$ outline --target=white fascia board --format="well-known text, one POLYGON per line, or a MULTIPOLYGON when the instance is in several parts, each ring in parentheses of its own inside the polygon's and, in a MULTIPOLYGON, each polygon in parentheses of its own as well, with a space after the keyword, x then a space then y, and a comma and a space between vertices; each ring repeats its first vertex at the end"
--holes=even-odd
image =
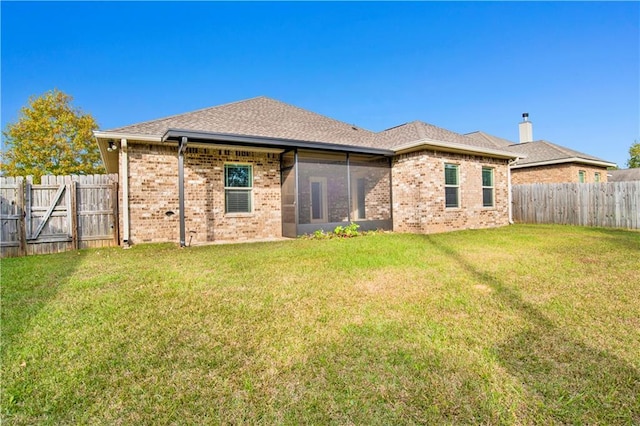
POLYGON ((577 157, 571 157, 562 159, 552 160, 529 163, 517 165, 512 166, 513 169, 533 167, 551 165, 571 163, 577 163, 581 164, 597 166, 602 167, 613 167, 617 164, 604 161, 591 160, 577 157))
POLYGON ((156 142, 162 142, 162 136, 150 135, 146 135, 126 133, 113 132, 93 131, 95 137, 99 139, 115 139, 113 140, 125 139, 133 141, 156 142))
MULTIPOLYGON (((127 139, 128 143, 145 142, 152 144, 165 145, 178 145, 178 141, 164 141, 162 136, 145 135, 135 134, 129 134, 113 132, 106 132, 94 131, 94 134, 98 141, 112 139, 115 141, 119 141, 121 139, 127 139)), ((210 149, 231 150, 239 150, 253 152, 275 153, 279 154, 285 151, 282 149, 257 147, 241 146, 236 145, 194 142, 188 141, 188 147, 197 147, 210 149)), ((102 149, 105 145, 99 143, 102 153, 102 149)))
POLYGON ((430 139, 423 139, 418 141, 408 143, 393 148, 396 154, 400 154, 415 151, 422 149, 434 148, 437 150, 458 153, 476 155, 480 155, 507 159, 524 158, 526 155, 506 151, 457 143, 439 141, 430 139))

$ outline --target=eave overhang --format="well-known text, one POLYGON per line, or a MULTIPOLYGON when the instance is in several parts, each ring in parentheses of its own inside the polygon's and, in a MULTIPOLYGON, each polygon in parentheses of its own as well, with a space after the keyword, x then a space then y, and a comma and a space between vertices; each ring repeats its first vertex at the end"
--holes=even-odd
POLYGON ((503 159, 513 159, 527 157, 523 154, 518 154, 508 151, 494 149, 490 148, 480 147, 457 143, 439 141, 431 139, 423 139, 404 144, 394 147, 395 154, 402 154, 427 149, 434 149, 434 150, 454 153, 489 157, 503 159))
POLYGON ((513 166, 512 165, 512 169, 516 169, 532 167, 563 164, 574 163, 602 167, 606 168, 609 167, 615 167, 617 164, 604 161, 591 160, 578 157, 572 157, 568 158, 534 162, 522 164, 517 164, 513 166))
POLYGON ((388 156, 394 156, 394 151, 385 149, 373 148, 360 146, 312 141, 255 136, 185 130, 177 129, 168 129, 162 137, 162 142, 176 142, 182 137, 187 137, 190 142, 216 145, 223 144, 236 146, 270 148, 284 150, 297 148, 304 149, 377 155, 388 156))

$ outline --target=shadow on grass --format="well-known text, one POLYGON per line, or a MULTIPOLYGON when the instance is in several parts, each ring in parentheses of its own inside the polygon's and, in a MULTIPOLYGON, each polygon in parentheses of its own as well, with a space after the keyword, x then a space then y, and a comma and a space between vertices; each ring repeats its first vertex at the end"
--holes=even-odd
POLYGON ((2 326, 2 354, 16 342, 20 341, 24 332, 28 331, 31 321, 59 292, 61 287, 75 271, 86 255, 83 250, 63 253, 47 255, 36 255, 17 258, 2 259, 2 310, 1 314, 2 326))
POLYGON ((456 262, 462 270, 470 274, 480 283, 490 286, 495 297, 519 314, 527 323, 527 328, 504 341, 492 350, 495 356, 511 375, 518 378, 531 401, 526 411, 534 418, 542 421, 575 424, 640 424, 640 372, 624 360, 603 350, 598 349, 575 339, 554 324, 537 308, 524 300, 519 294, 495 276, 481 270, 464 258, 459 252, 430 236, 424 236, 429 244, 456 262))
MULTIPOLYGON (((74 273, 86 255, 85 251, 75 251, 63 253, 46 255, 36 255, 17 258, 2 259, 2 306, 0 318, 2 326, 2 338, 0 344, 0 354, 2 369, 2 375, 4 380, 2 397, 0 401, 3 413, 10 411, 9 406, 17 403, 21 400, 20 393, 7 387, 10 378, 20 377, 20 373, 25 365, 25 355, 31 351, 29 344, 31 340, 28 335, 35 326, 36 319, 44 308, 60 293, 61 288, 74 273)), ((21 382, 25 388, 33 384, 21 382)))

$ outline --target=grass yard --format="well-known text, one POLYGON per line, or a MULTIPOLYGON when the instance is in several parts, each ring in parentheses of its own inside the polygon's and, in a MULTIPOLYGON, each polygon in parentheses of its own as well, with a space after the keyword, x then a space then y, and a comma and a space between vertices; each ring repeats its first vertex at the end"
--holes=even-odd
POLYGON ((113 248, 2 260, 2 385, 1 406, 2 424, 401 424, 640 424, 640 232, 575 227, 518 225, 504 228, 433 235, 379 234, 359 238, 209 246, 179 249, 172 245, 140 245, 128 250, 113 248))

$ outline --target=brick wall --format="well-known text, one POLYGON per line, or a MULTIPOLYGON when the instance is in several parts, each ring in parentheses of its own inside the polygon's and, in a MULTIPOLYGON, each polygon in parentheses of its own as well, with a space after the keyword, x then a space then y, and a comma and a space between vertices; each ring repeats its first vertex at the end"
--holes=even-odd
POLYGON ((579 182, 578 174, 581 169, 586 172, 585 183, 591 183, 595 182, 595 173, 600 173, 600 182, 607 182, 607 169, 603 167, 590 166, 573 163, 550 165, 512 169, 512 184, 550 183, 579 182))
POLYGON ((395 157, 392 171, 394 232, 432 233, 463 229, 485 228, 508 225, 508 198, 507 161, 489 158, 422 150, 395 157), (459 164, 460 208, 445 208, 444 163, 459 164), (482 167, 494 167, 495 207, 483 207, 482 196, 482 167))
MULTIPOLYGON (((186 242, 194 244, 222 240, 241 241, 251 239, 281 237, 280 171, 278 154, 241 151, 198 148, 187 148, 185 155, 185 216, 186 242), (224 185, 224 165, 228 163, 253 164, 253 212, 249 214, 225 214, 224 185)), ((130 239, 132 243, 149 242, 179 241, 178 158, 177 147, 130 142, 128 150, 129 161, 130 239)))

